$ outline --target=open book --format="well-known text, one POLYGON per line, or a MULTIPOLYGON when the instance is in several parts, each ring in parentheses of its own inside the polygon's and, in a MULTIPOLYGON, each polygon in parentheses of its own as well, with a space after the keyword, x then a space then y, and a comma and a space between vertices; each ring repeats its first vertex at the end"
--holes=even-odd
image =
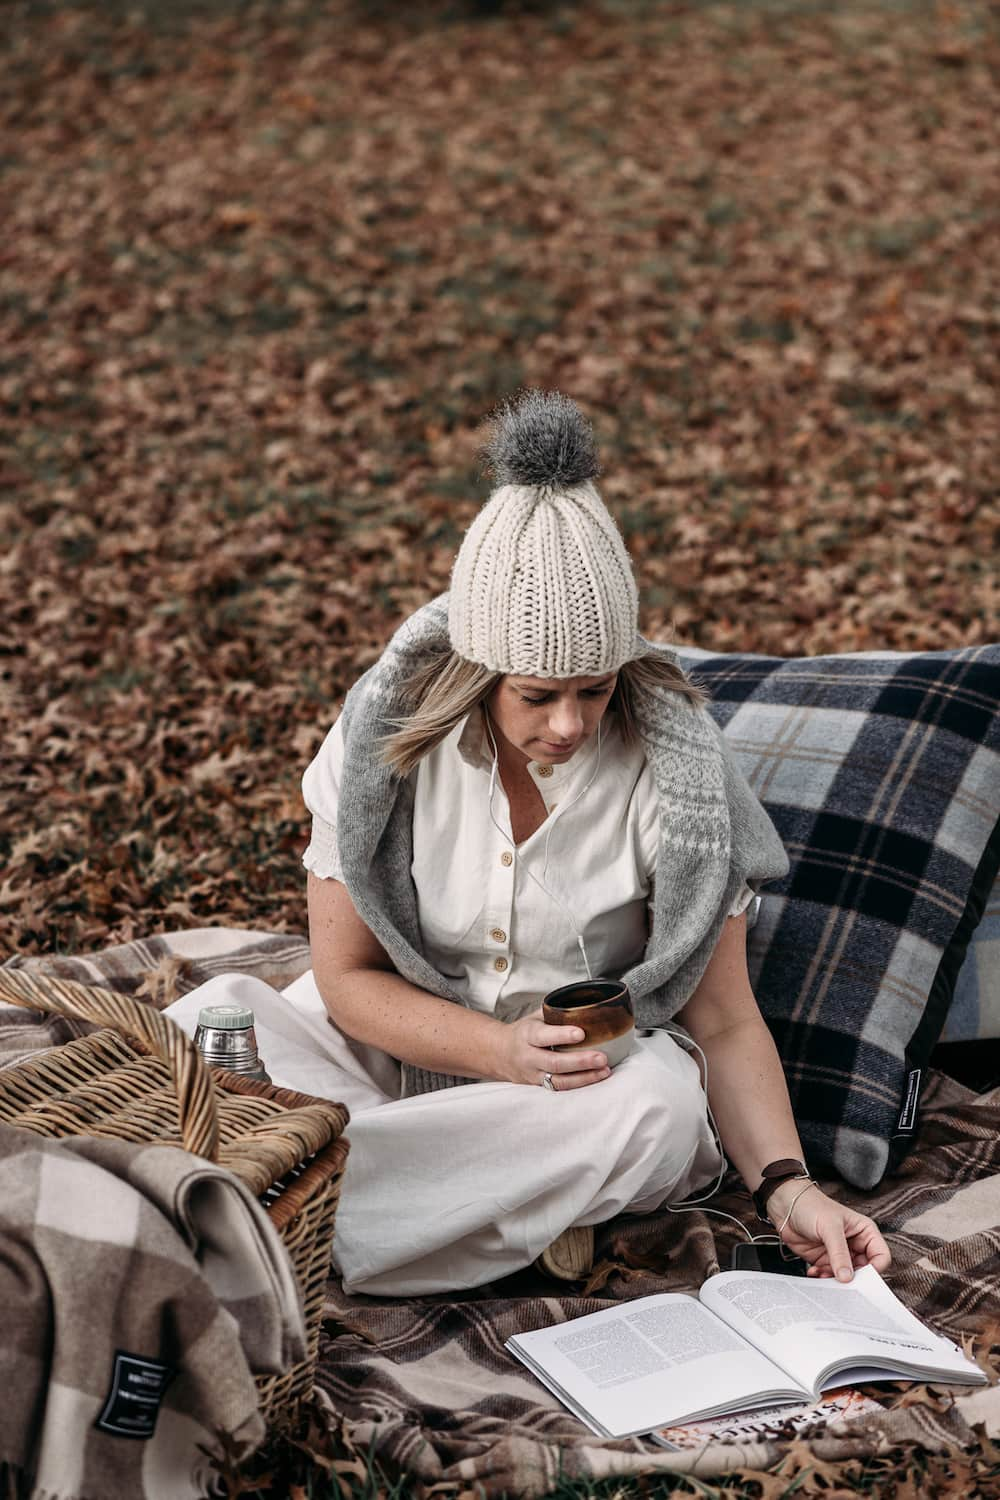
POLYGON ((639 1435, 667 1425, 785 1402, 800 1405, 834 1386, 904 1378, 972 1385, 986 1383, 986 1375, 950 1341, 931 1332, 902 1305, 871 1266, 865 1266, 849 1284, 753 1272, 724 1272, 706 1281, 697 1297, 670 1293, 644 1297, 569 1322, 511 1337, 506 1346, 596 1434, 611 1437, 639 1435))

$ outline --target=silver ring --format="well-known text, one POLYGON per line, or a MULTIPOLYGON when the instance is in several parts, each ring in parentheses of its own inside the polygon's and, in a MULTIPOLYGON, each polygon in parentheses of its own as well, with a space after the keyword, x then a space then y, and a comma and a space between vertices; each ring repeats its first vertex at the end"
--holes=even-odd
POLYGON ((542 1078, 542 1086, 550 1091, 555 1091, 553 1080, 553 1075, 549 1072, 544 1072, 542 1078))

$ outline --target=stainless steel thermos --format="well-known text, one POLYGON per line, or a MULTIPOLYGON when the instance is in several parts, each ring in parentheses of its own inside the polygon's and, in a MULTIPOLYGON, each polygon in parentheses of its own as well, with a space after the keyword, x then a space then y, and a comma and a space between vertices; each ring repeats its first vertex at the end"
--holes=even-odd
POLYGON ((249 1007, 229 1004, 202 1007, 193 1041, 204 1059, 210 1065, 229 1070, 248 1078, 267 1082, 271 1081, 259 1056, 254 1026, 254 1012, 249 1007))

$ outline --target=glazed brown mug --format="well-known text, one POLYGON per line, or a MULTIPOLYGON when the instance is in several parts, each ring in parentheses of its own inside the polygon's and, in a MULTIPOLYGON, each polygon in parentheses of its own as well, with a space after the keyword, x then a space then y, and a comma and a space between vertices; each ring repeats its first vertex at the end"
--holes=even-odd
POLYGON ((629 988, 620 980, 597 979, 576 982, 549 992, 542 1001, 542 1018, 549 1025, 573 1025, 584 1029, 584 1041, 551 1049, 561 1051, 599 1050, 605 1054, 609 1068, 613 1068, 630 1053, 634 1038, 634 1017, 629 988))

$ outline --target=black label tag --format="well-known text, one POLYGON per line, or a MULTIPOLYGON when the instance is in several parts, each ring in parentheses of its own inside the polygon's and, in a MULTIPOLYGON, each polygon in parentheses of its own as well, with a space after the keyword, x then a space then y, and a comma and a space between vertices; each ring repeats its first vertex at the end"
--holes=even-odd
POLYGON ((896 1134, 912 1134, 915 1128, 919 1099, 920 1085, 922 1070, 917 1069, 909 1071, 903 1103, 896 1129, 896 1134))
POLYGON ((174 1373, 170 1367, 158 1361, 117 1350, 115 1356, 111 1386, 102 1411, 95 1424, 97 1429, 113 1435, 145 1440, 153 1435, 162 1397, 174 1373))

